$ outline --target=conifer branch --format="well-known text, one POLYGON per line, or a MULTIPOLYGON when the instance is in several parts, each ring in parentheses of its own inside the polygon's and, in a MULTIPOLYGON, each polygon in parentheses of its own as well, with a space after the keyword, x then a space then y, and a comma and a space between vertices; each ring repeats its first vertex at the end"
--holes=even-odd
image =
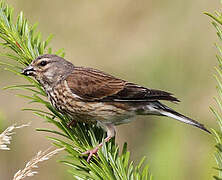
POLYGON ((213 21, 212 20, 212 25, 215 27, 217 35, 219 39, 219 44, 215 44, 216 48, 218 49, 219 53, 216 57, 218 61, 218 66, 214 69, 216 69, 216 73, 214 76, 216 80, 217 84, 217 89, 218 95, 219 96, 214 98, 218 106, 217 109, 213 107, 210 107, 210 108, 216 119, 218 124, 219 128, 218 130, 212 129, 210 130, 213 132, 213 136, 215 140, 216 144, 215 146, 216 148, 215 154, 214 154, 217 165, 218 166, 214 168, 219 171, 217 177, 215 174, 214 179, 218 180, 222 180, 222 113, 221 115, 222 109, 222 48, 221 50, 222 42, 222 12, 215 11, 215 15, 210 13, 203 13, 209 16, 213 21))

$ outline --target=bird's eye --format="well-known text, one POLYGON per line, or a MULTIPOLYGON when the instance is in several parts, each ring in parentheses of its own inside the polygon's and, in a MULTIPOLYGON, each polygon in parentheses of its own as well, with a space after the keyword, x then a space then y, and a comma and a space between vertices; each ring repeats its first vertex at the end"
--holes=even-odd
POLYGON ((40 64, 42 66, 44 66, 48 63, 45 61, 41 61, 40 64))

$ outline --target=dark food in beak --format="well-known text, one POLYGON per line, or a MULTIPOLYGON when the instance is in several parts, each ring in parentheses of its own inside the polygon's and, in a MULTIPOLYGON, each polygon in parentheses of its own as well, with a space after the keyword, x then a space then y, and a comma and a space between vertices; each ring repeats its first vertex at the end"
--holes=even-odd
POLYGON ((31 66, 26 67, 28 68, 22 69, 24 70, 20 73, 27 76, 29 76, 33 75, 34 71, 35 71, 33 67, 31 66))

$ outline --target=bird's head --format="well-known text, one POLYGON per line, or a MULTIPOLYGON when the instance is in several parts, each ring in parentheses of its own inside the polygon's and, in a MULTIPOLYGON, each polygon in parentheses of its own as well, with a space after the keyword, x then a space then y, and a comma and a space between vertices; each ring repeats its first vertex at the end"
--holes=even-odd
POLYGON ((56 55, 48 54, 46 54, 38 57, 34 60, 32 62, 29 66, 24 69, 23 68, 22 74, 28 76, 32 76, 37 80, 44 86, 45 85, 52 85, 57 82, 62 78, 68 74, 68 73, 73 71, 71 70, 74 68, 73 64, 60 57, 56 55))

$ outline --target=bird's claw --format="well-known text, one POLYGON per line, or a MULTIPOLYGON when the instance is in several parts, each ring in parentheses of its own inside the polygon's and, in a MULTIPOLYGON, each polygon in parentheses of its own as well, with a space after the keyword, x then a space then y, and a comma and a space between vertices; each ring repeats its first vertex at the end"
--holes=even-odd
POLYGON ((70 128, 76 126, 77 122, 78 121, 72 120, 68 123, 67 127, 68 126, 70 128))
POLYGON ((89 162, 93 155, 96 155, 97 157, 97 153, 99 149, 99 147, 97 147, 95 148, 82 153, 82 155, 84 155, 88 154, 87 162, 89 163, 89 162))

